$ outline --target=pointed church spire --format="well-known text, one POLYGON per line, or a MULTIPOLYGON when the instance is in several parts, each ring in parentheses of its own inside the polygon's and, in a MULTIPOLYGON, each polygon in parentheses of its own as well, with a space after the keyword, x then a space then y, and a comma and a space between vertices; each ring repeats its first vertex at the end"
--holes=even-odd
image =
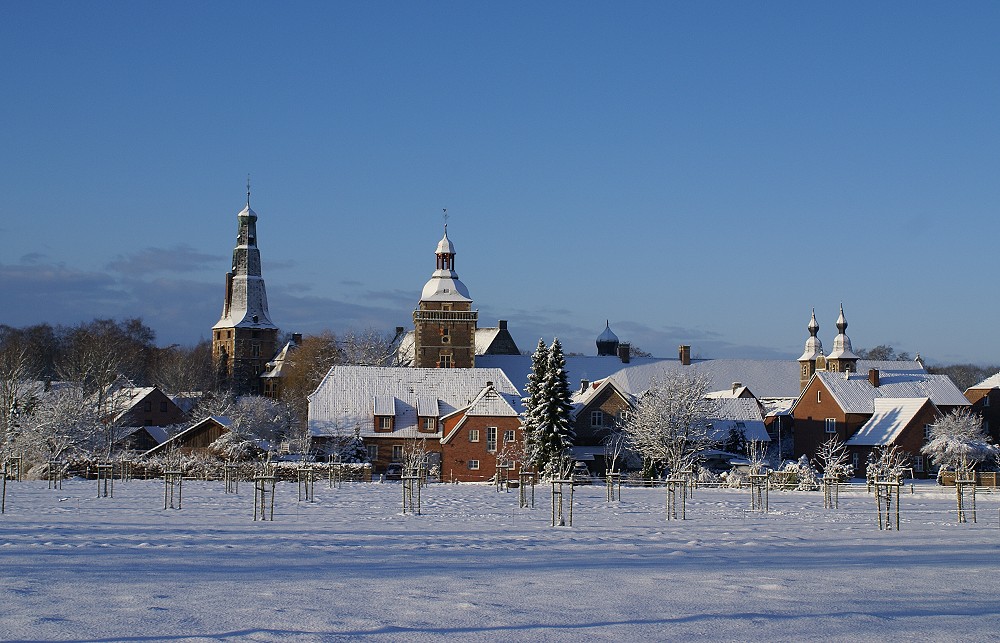
POLYGON ((851 340, 846 333, 848 325, 843 309, 842 303, 840 309, 840 313, 836 324, 839 334, 835 337, 832 351, 828 357, 828 363, 832 370, 840 372, 850 371, 855 372, 857 362, 859 357, 853 353, 851 340))

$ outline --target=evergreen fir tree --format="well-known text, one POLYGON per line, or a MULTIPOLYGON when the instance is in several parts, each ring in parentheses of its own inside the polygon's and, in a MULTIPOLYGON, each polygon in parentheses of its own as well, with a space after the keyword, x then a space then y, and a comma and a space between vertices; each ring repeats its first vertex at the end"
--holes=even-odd
POLYGON ((572 446, 576 436, 568 418, 572 407, 570 403, 569 382, 566 376, 566 359, 563 354, 562 345, 557 337, 547 351, 547 362, 544 379, 536 383, 535 405, 532 410, 537 448, 536 462, 539 469, 546 477, 557 476, 564 453, 572 446))
POLYGON ((532 358, 532 367, 525 388, 525 396, 522 400, 524 408, 524 430, 526 459, 528 464, 538 469, 541 465, 540 457, 540 428, 544 420, 544 390, 549 362, 547 348, 541 337, 532 358))
POLYGON ((566 374, 564 353, 560 341, 556 337, 548 351, 548 366, 543 391, 544 410, 543 415, 541 444, 546 472, 551 476, 557 472, 564 454, 575 443, 575 432, 570 421, 570 415, 572 408, 568 379, 566 374))

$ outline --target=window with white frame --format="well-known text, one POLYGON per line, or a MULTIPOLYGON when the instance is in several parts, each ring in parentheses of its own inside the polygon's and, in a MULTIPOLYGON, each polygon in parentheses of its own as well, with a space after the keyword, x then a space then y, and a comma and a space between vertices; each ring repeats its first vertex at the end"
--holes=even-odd
POLYGON ((401 462, 403 459, 403 445, 392 445, 392 460, 395 462, 401 462))
POLYGON ((486 439, 487 443, 487 451, 491 452, 495 452, 497 448, 497 427, 486 427, 487 435, 486 439))
POLYGON ((367 451, 369 461, 373 462, 377 460, 378 456, 378 445, 370 444, 365 446, 367 451))
POLYGON ((816 397, 817 404, 822 403, 822 392, 821 390, 817 390, 816 397))
POLYGON ((478 460, 469 460, 468 463, 468 468, 471 470, 479 470, 480 466, 480 461, 478 460))
POLYGON ((924 429, 924 438, 925 442, 929 441, 933 438, 931 436, 933 428, 933 424, 925 424, 924 429))
POLYGON ((860 461, 860 457, 858 452, 853 452, 851 458, 852 462, 852 466, 855 472, 859 471, 860 461))
POLYGON ((422 430, 426 432, 435 432, 437 428, 437 422, 436 418, 430 417, 424 417, 422 420, 422 430))
POLYGON ((452 368, 452 356, 446 354, 440 356, 440 360, 439 365, 440 368, 452 368))
POLYGON ((515 441, 515 430, 511 429, 509 430, 505 430, 504 435, 504 443, 511 443, 515 441))
POLYGON ((836 418, 825 418, 825 432, 829 434, 836 433, 836 418))
POLYGON ((919 455, 913 457, 914 471, 920 473, 924 472, 924 456, 919 455))
POLYGON ((599 410, 595 410, 591 412, 591 427, 600 427, 604 425, 604 415, 603 411, 599 410))
POLYGON ((470 443, 471 442, 480 442, 480 429, 470 429, 468 433, 470 443))
POLYGON ((377 422, 377 431, 392 431, 393 427, 393 416, 379 416, 376 418, 377 422))

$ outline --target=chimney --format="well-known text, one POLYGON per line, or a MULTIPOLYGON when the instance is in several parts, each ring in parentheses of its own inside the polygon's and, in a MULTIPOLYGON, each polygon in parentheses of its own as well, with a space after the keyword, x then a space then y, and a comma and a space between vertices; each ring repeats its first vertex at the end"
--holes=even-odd
POLYGON ((498 326, 500 330, 506 330, 507 328, 507 320, 498 320, 498 326))
POLYGON ((691 364, 690 345, 679 345, 679 359, 682 365, 687 366, 691 364))
POLYGON ((880 386, 880 373, 878 369, 869 369, 868 375, 868 379, 871 385, 876 388, 880 386))
POLYGON ((737 390, 738 390, 743 387, 742 383, 737 381, 732 383, 732 392, 735 394, 737 390))
POLYGON ((588 379, 584 378, 581 378, 580 383, 580 392, 581 394, 585 392, 589 386, 590 383, 588 379))
POLYGON ((294 345, 298 346, 302 344, 302 337, 303 339, 302 333, 294 333, 292 334, 292 338, 291 340, 294 345))
POLYGON ((618 345, 618 355, 622 363, 626 364, 630 362, 630 343, 626 342, 623 342, 618 345))

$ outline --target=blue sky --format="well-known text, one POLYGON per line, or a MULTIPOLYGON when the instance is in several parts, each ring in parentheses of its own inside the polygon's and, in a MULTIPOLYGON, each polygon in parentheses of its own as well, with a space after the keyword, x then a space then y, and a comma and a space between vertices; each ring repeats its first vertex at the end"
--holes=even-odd
POLYGON ((937 362, 1000 363, 995 328, 1000 309, 991 272, 1000 230, 1000 118, 1000 5, 993 3, 688 3, 646 2, 112 3, 6 3, 0 28, 0 295, 2 324, 73 323, 99 316, 143 316, 163 344, 196 342, 216 323, 249 172, 272 317, 286 331, 408 326, 422 286, 432 271, 445 207, 460 273, 486 326, 506 318, 522 350, 557 334, 571 351, 591 353, 607 318, 618 336, 658 355, 672 356, 681 342, 703 357, 798 357, 815 306, 825 346, 832 345, 839 303, 843 302, 856 348, 886 343, 937 362))

